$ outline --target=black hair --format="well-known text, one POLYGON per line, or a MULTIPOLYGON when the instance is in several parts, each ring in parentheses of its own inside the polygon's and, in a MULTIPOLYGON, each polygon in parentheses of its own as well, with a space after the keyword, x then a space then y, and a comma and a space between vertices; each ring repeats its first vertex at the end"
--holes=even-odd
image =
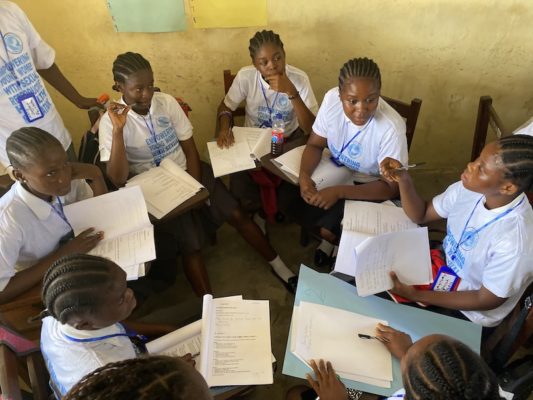
POLYGON ((249 50, 251 58, 254 59, 257 53, 264 44, 269 43, 274 44, 280 48, 284 54, 284 47, 279 35, 270 30, 263 30, 255 33, 255 35, 250 39, 249 44, 249 50))
POLYGON ((200 386, 191 378, 191 374, 198 374, 191 365, 177 357, 161 356, 150 356, 131 359, 108 364, 94 371, 86 376, 67 393, 63 400, 74 400, 78 399, 91 400, 102 400, 106 399, 121 400, 128 400, 133 399, 144 400, 206 400, 211 398, 207 384, 200 386))
POLYGON ((533 136, 519 134, 504 137, 500 139, 498 143, 500 147, 500 156, 505 167, 505 177, 517 185, 520 191, 533 191, 533 136))
MULTIPOLYGON (((128 52, 121 54, 119 54, 113 63, 112 71, 113 75, 114 82, 124 83, 129 75, 138 71, 145 70, 152 70, 150 63, 141 54, 132 52, 128 52)), ((112 86, 114 90, 118 91, 118 87, 116 84, 112 86)))
POLYGON ((11 166, 16 169, 20 169, 33 164, 34 160, 46 152, 48 147, 57 146, 63 150, 61 142, 55 137, 49 133, 37 127, 24 127, 13 131, 6 141, 6 152, 11 166))
POLYGON ((113 268, 118 268, 112 261, 101 257, 84 254, 73 254, 59 259, 53 263, 44 276, 41 296, 46 309, 40 317, 51 316, 64 325, 73 315, 92 314, 100 310, 105 300, 105 295, 114 282, 113 268))
POLYGON ((382 88, 381 87, 381 76, 379 68, 377 64, 371 59, 364 57, 366 58, 354 58, 348 61, 344 64, 340 70, 339 75, 339 89, 342 89, 345 83, 354 78, 370 78, 375 79, 378 85, 378 89, 382 88))
POLYGON ((468 347, 462 343, 450 338, 441 340, 430 345, 408 365, 403 377, 407 400, 425 400, 429 399, 448 400, 500 400, 497 378, 484 361, 468 347))

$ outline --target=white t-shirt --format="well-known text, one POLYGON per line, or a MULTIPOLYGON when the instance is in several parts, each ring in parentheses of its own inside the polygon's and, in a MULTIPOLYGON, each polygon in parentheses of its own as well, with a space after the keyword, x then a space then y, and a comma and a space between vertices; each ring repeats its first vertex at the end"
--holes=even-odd
MULTIPOLYGON (((62 238, 70 232, 71 228, 52 207, 51 204, 28 192, 18 181, 13 184, 9 191, 0 198, 0 291, 4 289, 16 272, 32 266, 41 259, 57 249, 62 238)), ((60 197, 62 206, 92 197, 92 190, 84 180, 72 180, 71 190, 66 196, 60 197)), ((52 203, 58 203, 57 197, 52 203)))
MULTIPOLYGON (((285 133, 287 137, 299 127, 297 118, 287 94, 271 90, 269 85, 254 66, 248 66, 242 68, 237 74, 224 100, 225 105, 233 111, 245 100, 245 127, 271 127, 271 117, 281 115, 285 123, 285 133)), ((318 105, 307 74, 296 67, 286 65, 286 76, 291 80, 303 101, 312 113, 316 115, 318 109, 318 105)))
MULTIPOLYGON (((387 398, 386 400, 399 400, 404 398, 405 396, 405 389, 402 388, 393 394, 392 396, 387 398)), ((512 393, 507 392, 503 391, 500 386, 499 391, 500 396, 507 400, 512 400, 514 396, 512 393)))
POLYGON ((531 118, 513 132, 513 134, 521 134, 533 136, 533 118, 531 118))
POLYGON ((43 319, 40 345, 51 379, 55 386, 59 390, 61 395, 65 395, 79 380, 92 371, 109 363, 135 358, 137 356, 135 348, 122 325, 118 323, 106 328, 90 331, 78 330, 68 325, 59 323, 56 319, 50 316, 43 319))
POLYGON ((33 126, 43 129, 58 138, 66 150, 71 145, 71 138, 49 95, 37 70, 50 68, 54 62, 55 54, 54 50, 42 40, 22 10, 15 3, 0 0, 0 32, 4 39, 0 46, 0 162, 5 166, 9 165, 5 147, 7 139, 13 131, 25 126, 33 126), (23 94, 33 94, 43 116, 31 122, 26 116, 18 100, 23 94))
MULTIPOLYGON (((186 170, 186 157, 178 141, 184 141, 191 138, 193 133, 193 127, 175 98, 167 94, 155 92, 153 96, 149 114, 144 116, 130 110, 123 131, 127 157, 131 174, 138 174, 156 166, 156 161, 169 157, 182 168, 186 170)), ((99 128, 100 154, 101 161, 106 162, 110 159, 112 140, 112 123, 107 112, 102 117, 99 128)), ((121 98, 121 103, 125 104, 121 98)))
POLYGON ((527 287, 533 280, 533 211, 525 195, 521 194, 509 204, 497 209, 487 210, 484 205, 484 197, 480 194, 467 190, 461 182, 455 182, 443 193, 435 197, 432 201, 436 212, 442 217, 447 219, 447 235, 443 243, 448 265, 462 278, 457 290, 478 290, 483 286, 499 298, 508 298, 502 305, 492 310, 484 311, 462 311, 471 321, 487 327, 496 326, 514 307, 527 287), (512 210, 470 237, 465 236, 470 232, 474 232, 511 208, 512 210), (464 229, 464 238, 455 251, 464 229), (465 225, 472 213, 472 216, 465 230, 465 225))
POLYGON ((363 127, 353 124, 349 118, 345 115, 339 95, 339 90, 336 86, 327 92, 320 108, 313 126, 313 132, 318 135, 327 139, 328 147, 334 157, 347 167, 357 172, 356 178, 361 181, 369 181, 363 175, 379 176, 379 163, 387 157, 393 158, 405 165, 408 161, 406 130, 405 122, 397 112, 381 98, 373 118, 363 127))

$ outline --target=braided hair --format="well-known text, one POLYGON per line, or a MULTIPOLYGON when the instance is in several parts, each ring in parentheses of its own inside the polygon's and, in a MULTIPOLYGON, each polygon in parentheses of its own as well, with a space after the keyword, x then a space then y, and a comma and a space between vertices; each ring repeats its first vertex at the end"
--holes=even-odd
POLYGON ((249 44, 249 52, 252 59, 253 60, 263 45, 269 43, 273 44, 277 46, 281 49, 284 55, 284 47, 279 35, 270 30, 263 30, 255 33, 255 35, 250 39, 249 44))
POLYGON ((53 263, 44 276, 41 298, 45 306, 45 310, 40 317, 51 316, 64 325, 71 317, 84 314, 93 314, 101 308, 105 299, 104 295, 113 284, 113 270, 116 265, 109 260, 101 257, 84 254, 73 254, 59 259, 53 263))
POLYGON ((533 191, 533 136, 519 134, 504 137, 499 140, 500 152, 500 156, 505 167, 505 177, 517 185, 520 191, 533 191))
MULTIPOLYGON (((112 70, 114 82, 125 83, 127 77, 133 73, 143 70, 152 70, 150 63, 141 54, 137 53, 130 52, 126 52, 117 56, 113 64, 112 70)), ((113 85, 113 90, 119 91, 117 84, 113 85)))
POLYGON ((11 166, 16 169, 20 169, 32 164, 35 160, 44 154, 47 149, 53 146, 63 149, 61 142, 51 134, 37 127, 24 127, 13 131, 6 141, 6 152, 11 166))
POLYGON ((483 360, 463 343, 450 339, 443 339, 429 345, 426 350, 417 357, 408 365, 403 378, 407 400, 425 400, 429 399, 448 400, 500 400, 499 389, 496 377, 483 360))
POLYGON ((376 80, 379 90, 381 87, 381 76, 380 71, 378 66, 372 59, 366 58, 355 58, 348 61, 344 64, 340 70, 339 77, 339 89, 341 89, 346 83, 352 79, 357 78, 371 78, 376 80))
POLYGON ((193 367, 179 358, 164 356, 150 356, 126 360, 108 364, 87 375, 70 390, 63 399, 68 400, 82 399, 87 400, 128 400, 132 399, 143 400, 205 400, 212 399, 205 381, 193 367))

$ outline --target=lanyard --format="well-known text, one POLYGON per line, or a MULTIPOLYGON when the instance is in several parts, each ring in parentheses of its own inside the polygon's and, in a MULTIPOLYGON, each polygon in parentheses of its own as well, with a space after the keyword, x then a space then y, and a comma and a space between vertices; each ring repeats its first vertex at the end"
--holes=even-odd
POLYGON ((276 95, 273 102, 271 107, 266 96, 265 90, 261 81, 260 77, 260 73, 258 71, 258 79, 266 105, 267 108, 269 112, 270 127, 272 127, 272 115, 275 103, 276 103, 279 93, 280 92, 276 92, 276 95))
POLYGON ((60 197, 56 197, 57 199, 57 203, 52 203, 51 206, 53 211, 70 227, 71 231, 73 231, 73 229, 65 214, 64 213, 63 206, 60 197))
POLYGON ((157 142, 155 129, 152 121, 150 111, 148 114, 148 119, 147 119, 143 116, 141 116, 146 126, 154 141, 154 149, 155 153, 153 152, 152 152, 154 159, 155 165, 158 166, 160 165, 162 158, 162 153, 161 149, 158 148, 158 143, 157 142))
POLYGON ((453 250, 451 254, 451 259, 455 260, 458 249, 461 244, 467 241, 471 238, 490 225, 495 222, 502 218, 511 212, 523 203, 525 197, 523 197, 521 201, 511 208, 499 214, 494 218, 486 223, 481 227, 470 232, 465 235, 465 232, 470 221, 478 205, 485 196, 481 196, 476 203, 469 216, 464 226, 460 237, 458 242, 453 250))
MULTIPOLYGON (((341 147, 341 149, 336 157, 334 157, 338 162, 339 158, 343 152, 352 142, 354 140, 364 131, 365 131, 368 126, 369 126, 373 119, 373 115, 369 120, 365 125, 365 126, 358 131, 348 142, 341 147)), ((348 120, 345 124, 349 124, 348 120)))
POLYGON ((70 336, 66 334, 63 334, 68 340, 79 343, 85 343, 96 342, 108 339, 115 337, 127 337, 132 341, 134 345, 139 346, 142 352, 146 350, 145 343, 149 340, 146 336, 138 334, 136 332, 128 330, 124 326, 120 324, 126 331, 123 333, 118 333, 106 335, 98 337, 87 338, 83 339, 70 336))
POLYGON ((15 80, 19 88, 21 87, 20 81, 19 80, 16 74, 10 58, 8 48, 6 43, 4 34, 0 30, 0 36, 2 39, 3 48, 4 48, 7 60, 5 64, 7 69, 11 74, 15 80))

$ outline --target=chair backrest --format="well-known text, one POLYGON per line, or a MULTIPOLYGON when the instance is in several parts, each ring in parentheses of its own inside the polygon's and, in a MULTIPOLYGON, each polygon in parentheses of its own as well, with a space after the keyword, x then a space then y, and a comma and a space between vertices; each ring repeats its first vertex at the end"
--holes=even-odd
MULTIPOLYGON (((227 94, 235 78, 235 75, 231 74, 231 70, 224 70, 223 72, 224 86, 224 93, 227 94)), ((241 106, 234 111, 233 110, 233 115, 236 116, 245 116, 245 108, 241 106)))
POLYGON ((480 154, 486 143, 489 127, 493 130, 497 138, 509 135, 510 133, 504 126, 500 117, 499 117, 492 104, 493 100, 490 96, 481 96, 479 102, 478 110, 474 134, 471 156, 471 161, 475 160, 480 154))
POLYGON ((411 144, 413 139, 418 117, 421 108, 422 100, 417 98, 412 99, 410 103, 406 103, 399 100, 394 99, 384 96, 380 96, 390 105, 405 119, 406 125, 406 132, 408 149, 410 149, 411 144))

